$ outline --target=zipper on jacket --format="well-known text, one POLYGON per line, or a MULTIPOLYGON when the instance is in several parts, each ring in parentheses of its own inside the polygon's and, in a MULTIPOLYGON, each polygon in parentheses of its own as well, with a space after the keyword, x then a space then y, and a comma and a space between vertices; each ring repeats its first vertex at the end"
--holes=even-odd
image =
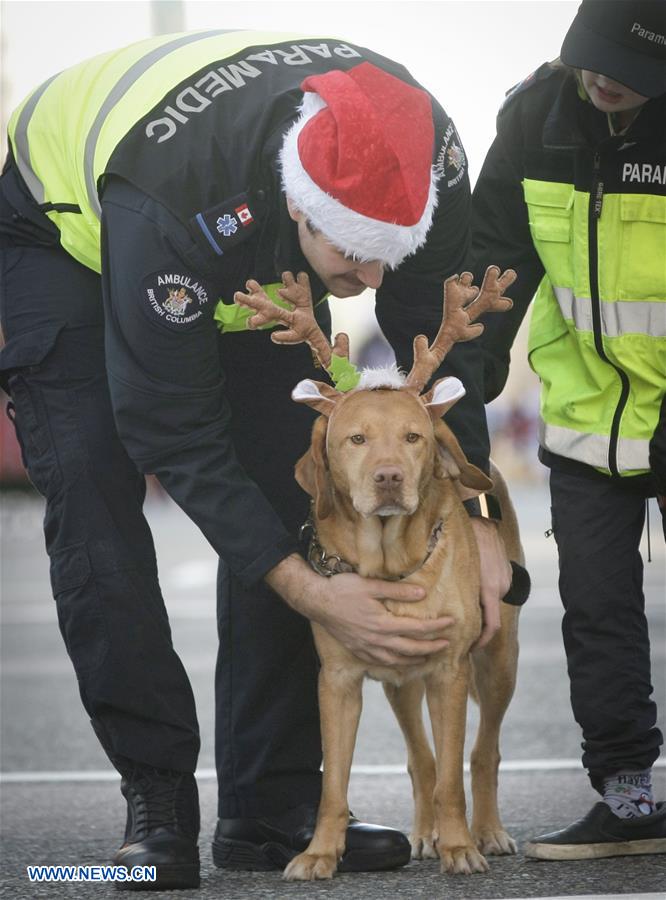
POLYGON ((618 374, 621 384, 621 394, 613 418, 610 434, 608 461, 609 469, 613 475, 618 475, 617 456, 617 449, 621 419, 629 396, 629 379, 625 372, 607 357, 603 344, 598 275, 598 221, 602 212, 604 186, 600 176, 600 155, 596 151, 594 157, 593 180, 590 193, 588 217, 589 266, 593 331, 595 347, 600 358, 612 366, 618 374))
POLYGON ((593 197, 593 215, 596 220, 600 219, 602 210, 603 202, 604 184, 600 177, 600 158, 598 153, 595 153, 594 162, 594 171, 593 194, 591 192, 591 200, 593 197))

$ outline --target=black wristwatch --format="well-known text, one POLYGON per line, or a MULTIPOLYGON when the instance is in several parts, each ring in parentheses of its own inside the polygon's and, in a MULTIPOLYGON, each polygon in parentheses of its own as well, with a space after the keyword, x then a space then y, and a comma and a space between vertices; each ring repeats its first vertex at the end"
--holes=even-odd
POLYGON ((493 495, 485 493, 473 498, 461 501, 467 512, 470 517, 480 517, 496 521, 500 521, 502 517, 500 504, 497 498, 493 495))

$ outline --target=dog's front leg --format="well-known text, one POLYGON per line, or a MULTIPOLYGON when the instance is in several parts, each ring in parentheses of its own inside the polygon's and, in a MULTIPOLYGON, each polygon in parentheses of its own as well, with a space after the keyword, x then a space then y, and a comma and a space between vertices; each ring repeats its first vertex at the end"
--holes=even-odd
POLYGON ((345 839, 349 818, 347 797, 350 772, 357 731, 362 705, 362 690, 363 674, 359 672, 348 673, 338 667, 332 672, 323 662, 319 677, 319 699, 324 763, 322 793, 314 835, 307 849, 292 860, 283 874, 286 880, 311 880, 331 878, 345 849, 345 839))
POLYGON ((420 677, 398 686, 385 681, 384 690, 395 714, 405 739, 408 755, 408 768, 412 784, 414 803, 414 821, 410 841, 412 848, 412 857, 416 859, 436 858, 437 854, 433 842, 434 823, 433 816, 433 799, 435 784, 435 763, 425 731, 422 714, 422 703, 424 692, 424 682, 420 677))
POLYGON ((437 780, 434 795, 435 827, 437 838, 437 848, 443 872, 468 874, 487 871, 488 865, 484 857, 477 849, 467 825, 465 795, 463 779, 463 762, 467 699, 470 665, 467 655, 455 666, 440 668, 426 676, 426 693, 433 731, 437 768, 437 780))

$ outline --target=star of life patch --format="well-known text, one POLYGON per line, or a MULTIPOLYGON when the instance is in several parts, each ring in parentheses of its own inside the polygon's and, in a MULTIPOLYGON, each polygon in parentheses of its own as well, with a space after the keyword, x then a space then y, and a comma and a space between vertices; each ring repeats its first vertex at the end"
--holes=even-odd
POLYGON ((192 274, 181 271, 160 271, 145 278, 142 284, 142 294, 148 314, 167 327, 177 330, 186 329, 196 323, 203 315, 203 308, 209 301, 208 290, 200 280, 192 274))

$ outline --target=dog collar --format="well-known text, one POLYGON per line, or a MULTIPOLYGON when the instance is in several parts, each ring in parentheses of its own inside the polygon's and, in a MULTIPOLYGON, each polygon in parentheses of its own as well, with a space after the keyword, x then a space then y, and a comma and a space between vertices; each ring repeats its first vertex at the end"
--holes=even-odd
MULTIPOLYGON (((328 554, 320 542, 312 513, 312 508, 298 535, 303 543, 307 542, 306 558, 313 570, 322 576, 327 577, 344 573, 354 573, 358 570, 350 563, 335 554, 328 554)), ((443 531, 443 520, 439 519, 432 531, 428 542, 426 555, 421 564, 409 572, 386 579, 387 580, 401 580, 413 574, 424 566, 434 550, 443 531)))
POLYGON ((320 575, 326 577, 344 573, 352 573, 356 571, 355 567, 337 555, 328 555, 320 543, 313 519, 310 515, 300 530, 300 537, 303 542, 307 541, 307 547, 306 558, 312 569, 320 575))

